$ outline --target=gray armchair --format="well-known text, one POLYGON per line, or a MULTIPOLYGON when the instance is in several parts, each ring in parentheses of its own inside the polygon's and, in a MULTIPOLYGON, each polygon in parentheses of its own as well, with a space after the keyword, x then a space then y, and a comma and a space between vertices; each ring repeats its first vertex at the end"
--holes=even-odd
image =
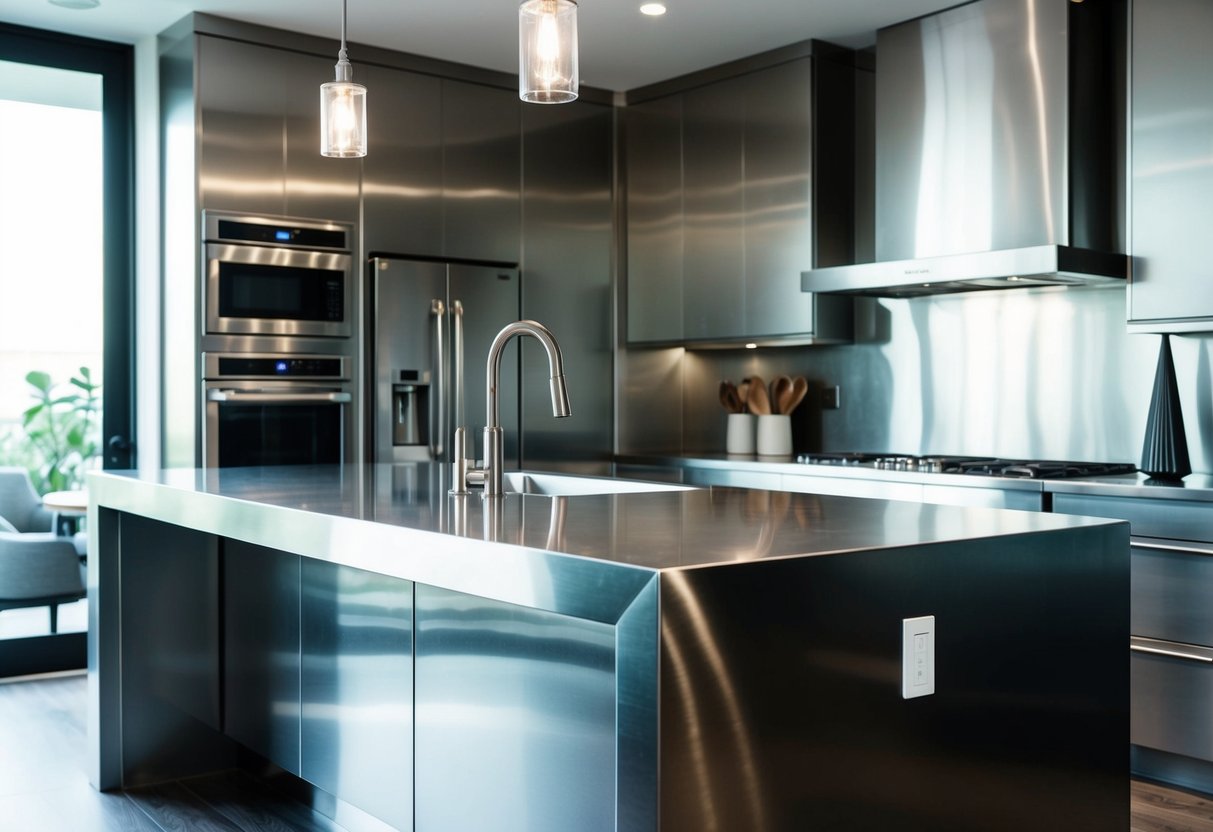
POLYGON ((0 513, 18 532, 52 532, 53 514, 44 507, 30 480, 28 473, 24 468, 5 466, 0 468, 0 513))
MULTIPOLYGON (((84 569, 71 540, 48 533, 23 533, 0 530, 0 610, 45 606, 50 609, 50 632, 56 634, 58 625, 58 606, 85 597, 84 569)), ((0 517, 0 528, 16 524, 6 524, 0 517)))

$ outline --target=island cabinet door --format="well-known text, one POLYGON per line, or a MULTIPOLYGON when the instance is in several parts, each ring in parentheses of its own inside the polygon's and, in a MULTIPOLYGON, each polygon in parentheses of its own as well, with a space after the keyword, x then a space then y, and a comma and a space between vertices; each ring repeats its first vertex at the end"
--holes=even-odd
POLYGON ((428 832, 466 832, 473 829, 501 832, 606 832, 616 829, 615 810, 615 627, 461 594, 418 584, 416 588, 416 828, 428 832))
POLYGON ((413 583, 354 569, 306 559, 302 563, 301 628, 302 642, 302 677, 301 776, 309 782, 404 832, 413 828, 413 583))
POLYGON ((295 775, 299 774, 300 687, 299 572, 301 563, 298 556, 233 540, 223 540, 224 658, 224 734, 295 775))

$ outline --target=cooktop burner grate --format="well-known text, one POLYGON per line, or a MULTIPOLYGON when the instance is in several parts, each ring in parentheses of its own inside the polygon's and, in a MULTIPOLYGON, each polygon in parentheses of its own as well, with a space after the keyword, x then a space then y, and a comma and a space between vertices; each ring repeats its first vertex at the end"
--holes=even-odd
POLYGON ((797 461, 804 464, 851 466, 868 465, 883 470, 895 470, 928 473, 948 473, 981 476, 993 476, 1038 479, 1055 479, 1117 475, 1137 472, 1133 464, 1045 460, 1015 460, 990 457, 934 456, 922 456, 852 452, 807 453, 798 456, 797 461))

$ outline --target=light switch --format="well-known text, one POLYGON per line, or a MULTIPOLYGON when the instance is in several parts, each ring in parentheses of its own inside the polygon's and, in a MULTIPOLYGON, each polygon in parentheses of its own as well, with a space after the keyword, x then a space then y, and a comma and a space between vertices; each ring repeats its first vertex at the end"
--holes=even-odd
POLYGON ((935 616, 930 616, 903 619, 903 698, 908 699, 933 694, 935 690, 935 616))

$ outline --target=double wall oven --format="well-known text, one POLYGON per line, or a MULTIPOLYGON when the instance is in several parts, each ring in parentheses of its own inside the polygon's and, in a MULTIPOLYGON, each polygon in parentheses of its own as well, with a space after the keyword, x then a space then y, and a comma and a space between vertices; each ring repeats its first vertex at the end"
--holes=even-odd
POLYGON ((204 328, 201 353, 202 461, 206 467, 342 463, 354 459, 358 411, 355 381, 356 345, 354 319, 353 227, 348 224, 307 219, 208 213, 203 214, 204 251, 202 304, 204 328))

